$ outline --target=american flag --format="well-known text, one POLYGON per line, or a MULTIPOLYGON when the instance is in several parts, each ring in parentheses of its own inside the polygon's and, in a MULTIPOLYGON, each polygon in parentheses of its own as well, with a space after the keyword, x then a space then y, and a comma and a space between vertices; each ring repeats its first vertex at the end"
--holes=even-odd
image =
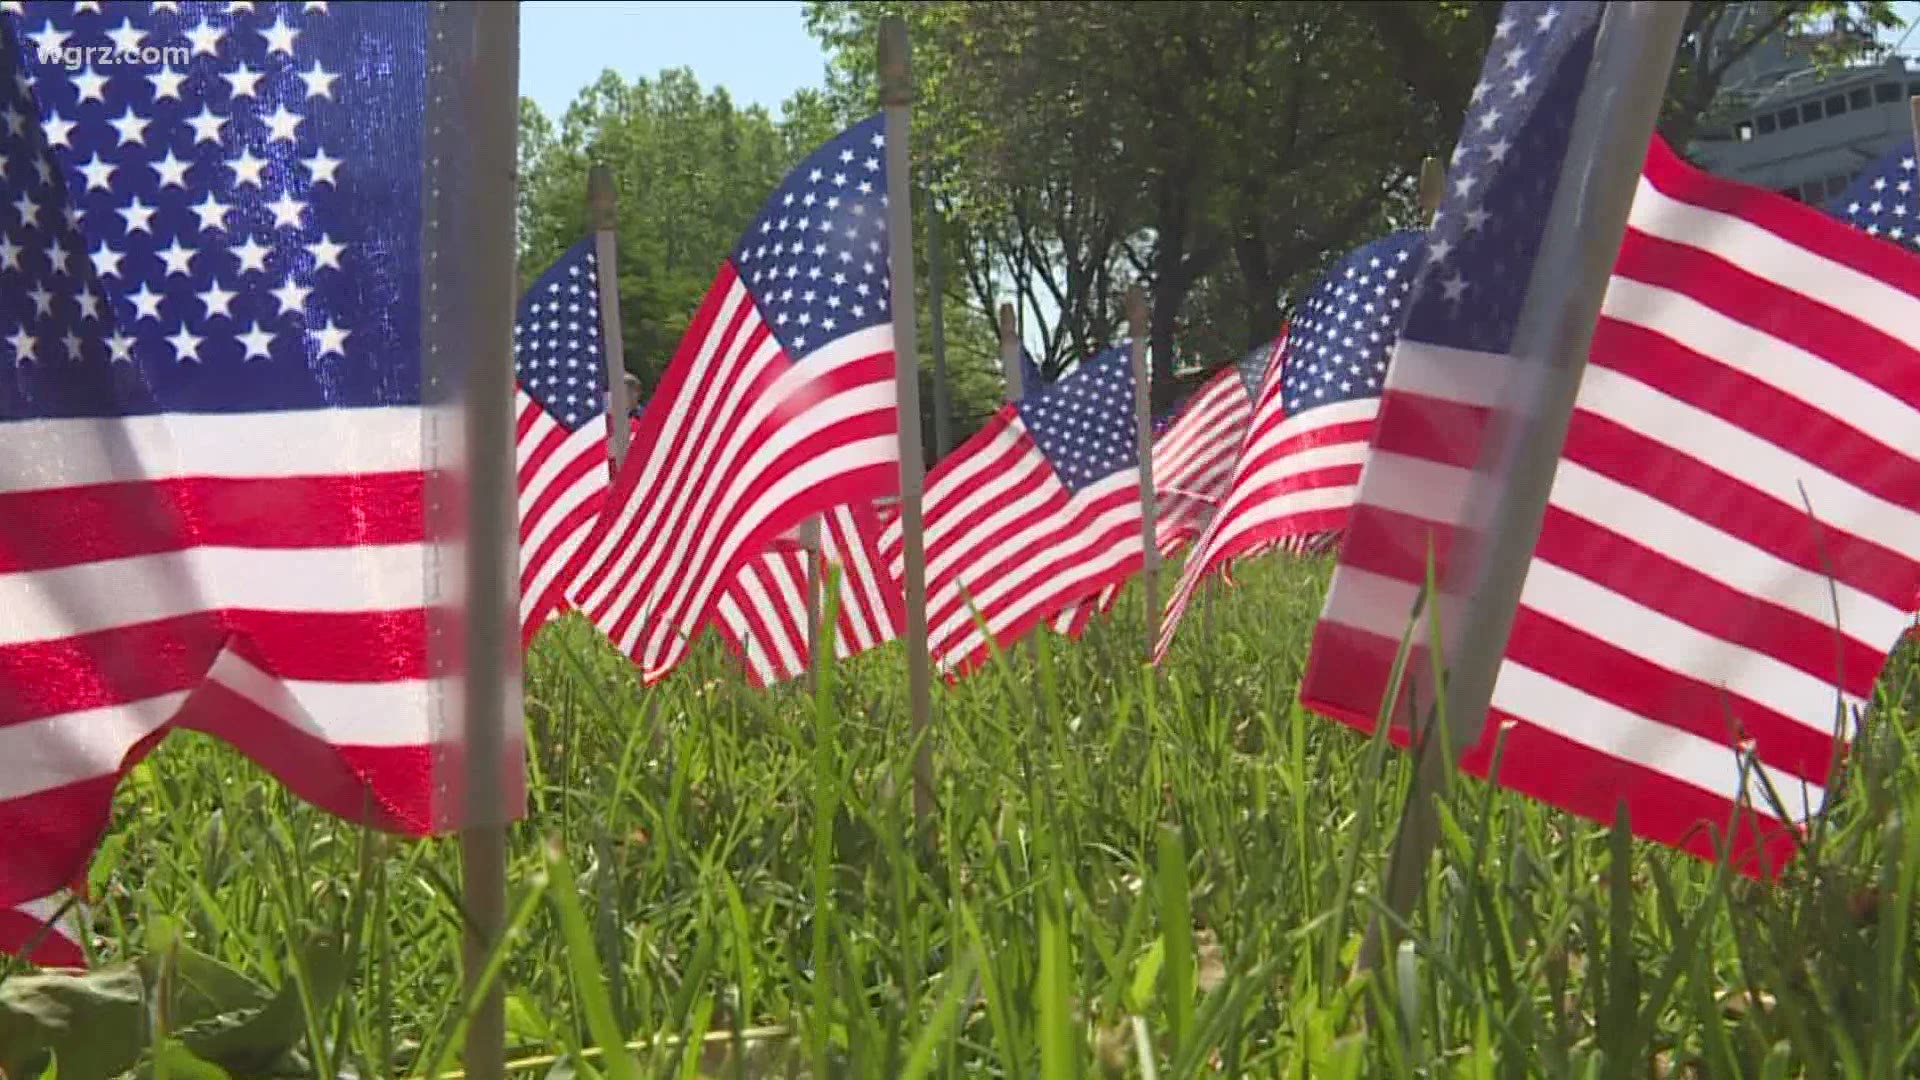
POLYGON ((1410 287, 1422 260, 1423 234, 1409 231, 1391 234, 1348 253, 1323 277, 1274 347, 1275 358, 1265 365, 1266 381, 1218 513, 1207 524, 1170 597, 1155 648, 1156 663, 1166 655, 1186 608, 1208 572, 1276 545, 1304 553, 1344 531, 1354 501, 1380 405, 1380 396, 1410 287))
POLYGON ((738 570, 809 516, 839 505, 865 503, 898 491, 897 417, 890 296, 884 118, 877 115, 857 123, 815 151, 784 179, 723 265, 642 417, 603 514, 569 572, 569 599, 640 665, 645 681, 658 681, 684 656, 738 570))
POLYGON ((522 645, 527 647, 546 620, 564 606, 565 569, 598 518, 609 484, 606 355, 602 346, 594 240, 587 238, 572 246, 533 283, 521 300, 515 326, 516 481, 518 497, 522 645))
POLYGON ((83 915, 76 906, 61 910, 66 898, 62 893, 7 908, 0 908, 0 952, 16 956, 38 966, 49 967, 83 967, 86 961, 80 938, 83 915))
POLYGON ((444 104, 438 74, 470 61, 454 44, 472 39, 470 8, 451 5, 290 5, 267 12, 236 5, 0 4, 0 650, 0 908, 50 896, 77 879, 106 823, 118 777, 176 726, 221 736, 307 799, 340 815, 418 834, 436 829, 437 718, 453 690, 430 674, 428 622, 441 552, 425 513, 429 412, 423 405, 422 311, 435 310, 422 210, 456 175, 428 130, 444 104), (112 49, 116 63, 67 65, 71 49, 112 49), (447 30, 445 53, 429 31, 447 30))
MULTIPOLYGON (((948 456, 928 477, 925 498, 929 642, 936 663, 952 677, 974 668, 992 654, 969 605, 976 607, 1000 648, 1072 604, 1138 572, 1142 564, 1140 479, 1134 422, 1133 381, 1128 345, 1124 342, 1083 363, 1060 380, 1001 409, 979 433, 948 456)), ((896 582, 904 576, 898 522, 886 531, 881 544, 896 582)))
MULTIPOLYGON (((1163 544, 1181 545, 1200 535, 1224 493, 1251 419, 1253 398, 1248 394, 1237 363, 1221 369, 1190 398, 1185 406, 1169 417, 1154 443, 1154 477, 1157 499, 1156 537, 1163 544)), ((1252 352, 1264 356, 1272 346, 1263 344, 1252 352)))
MULTIPOLYGON (((1593 820, 1609 821, 1623 800, 1636 834, 1707 857, 1733 824, 1733 859, 1750 874, 1777 870, 1794 848, 1796 827, 1822 805, 1838 710, 1862 707, 1920 589, 1920 416, 1920 262, 1792 200, 1695 171, 1655 138, 1632 205, 1494 695, 1489 725, 1462 765, 1483 776, 1500 744, 1499 783, 1593 820)), ((1363 488, 1316 634, 1301 695, 1310 707, 1370 728, 1424 568, 1429 534, 1442 576, 1459 541, 1456 517, 1484 410, 1501 401, 1500 375, 1513 373, 1509 349, 1592 44, 1596 14, 1582 8, 1510 4, 1486 66, 1397 353, 1363 488)))
POLYGON ((1913 141, 1909 139, 1883 156, 1862 172, 1842 194, 1829 202, 1825 210, 1871 235, 1882 237, 1910 249, 1920 249, 1920 202, 1915 195, 1916 159, 1913 141))
MULTIPOLYGON (((803 676, 809 668, 806 608, 808 565, 814 556, 804 549, 782 544, 746 564, 720 599, 714 624, 724 643, 743 661, 751 684, 762 687, 803 676)), ((882 517, 872 507, 842 506, 821 517, 819 558, 839 568, 838 611, 835 623, 835 656, 846 659, 896 639, 904 620, 902 595, 893 582, 878 549, 882 517)))

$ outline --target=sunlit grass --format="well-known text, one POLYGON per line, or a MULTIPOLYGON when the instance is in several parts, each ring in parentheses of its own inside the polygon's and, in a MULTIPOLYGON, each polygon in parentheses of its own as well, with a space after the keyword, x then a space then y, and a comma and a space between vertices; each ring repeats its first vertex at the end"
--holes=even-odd
MULTIPOLYGON (((532 814, 512 831, 513 932, 503 963, 512 1056, 528 1076, 1545 1076, 1908 1076, 1920 1058, 1913 914, 1920 855, 1920 765, 1909 734, 1920 664, 1897 655, 1844 789, 1811 851, 1778 887, 1757 886, 1475 782, 1454 785, 1441 852, 1409 944, 1371 985, 1350 975, 1410 771, 1399 752, 1299 710, 1293 700, 1327 568, 1274 556, 1241 571, 1206 625, 1194 616, 1158 675, 1140 665, 1137 595, 1072 643, 1054 637, 936 695, 937 817, 922 830, 913 823, 903 663, 891 648, 835 670, 814 699, 800 685, 753 692, 711 641, 667 683, 643 693, 629 665, 577 622, 550 628, 527 663, 532 814)), ((308 1005, 305 1076, 386 1077, 456 1069, 460 1018, 458 844, 375 838, 303 806, 219 746, 180 736, 134 772, 93 875, 98 960, 144 952, 148 930, 170 915, 194 947, 271 985, 305 985, 299 946, 324 933, 344 942, 353 972, 344 993, 308 1005)))

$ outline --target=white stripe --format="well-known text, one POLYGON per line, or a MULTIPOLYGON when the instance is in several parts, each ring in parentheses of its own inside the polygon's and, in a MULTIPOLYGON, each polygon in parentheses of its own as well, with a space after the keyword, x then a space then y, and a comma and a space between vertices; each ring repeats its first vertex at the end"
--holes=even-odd
POLYGON ((1403 338, 1395 344, 1382 393, 1405 394, 1470 406, 1496 408, 1511 400, 1512 383, 1521 366, 1508 356, 1455 348, 1403 338))
POLYGON ((16 800, 74 783, 115 774, 129 751, 140 741, 166 725, 187 698, 186 692, 176 692, 125 704, 96 708, 0 727, 0 801, 16 800))
POLYGON ((1685 294, 1616 276, 1609 283, 1602 314, 1671 339, 1687 349, 1770 386, 1827 416, 1910 458, 1920 449, 1920 410, 1829 361, 1717 311, 1685 294))
POLYGON ((75 904, 62 913, 61 909, 68 899, 68 894, 64 892, 14 905, 15 910, 45 925, 59 915, 58 922, 52 922, 50 933, 70 942, 79 943, 79 914, 83 909, 83 905, 75 904))
POLYGON ((152 415, 107 419, 44 419, 0 423, 0 433, 12 447, 33 447, 33 454, 0 454, 0 495, 48 488, 194 477, 261 479, 324 475, 360 475, 421 470, 423 459, 422 409, 398 406, 373 408, 293 410, 284 412, 234 414, 152 415))
POLYGON ((50 640, 213 610, 240 609, 300 613, 324 613, 413 610, 426 606, 429 544, 398 544, 316 549, 247 549, 207 547, 0 575, 0 647, 50 640))
MULTIPOLYGON (((451 700, 453 682, 436 680, 404 680, 380 683, 330 683, 281 679, 265 672, 230 651, 223 651, 208 672, 209 678, 307 734, 333 746, 394 748, 432 745, 458 736, 458 731, 433 731, 431 716, 437 715, 436 701, 451 700)), ((508 701, 508 717, 519 716, 517 701, 508 701)), ((517 683, 511 692, 517 700, 517 683)))
POLYGON ((1660 554, 1698 574, 1747 596, 1756 597, 1833 629, 1838 602, 1839 630, 1853 641, 1884 653, 1897 642, 1911 620, 1902 610, 1820 573, 1805 570, 1651 497, 1569 460, 1562 460, 1552 491, 1552 506, 1660 554))
POLYGON ((1377 507, 1425 521, 1460 526, 1468 513, 1467 501, 1473 489, 1473 473, 1467 470, 1421 458, 1380 450, 1376 446, 1364 462, 1355 499, 1357 503, 1377 507))
POLYGON ((1882 280, 1800 246, 1752 222, 1733 215, 1697 207, 1664 194, 1643 176, 1639 182, 1629 217, 1629 226, 1646 234, 1713 254, 1786 290, 1796 293, 1846 314, 1896 340, 1911 342, 1920 319, 1920 299, 1882 280))
POLYGON ((1585 375, 1576 406, 1724 473, 1802 516, 1809 506, 1821 525, 1873 540, 1912 559, 1920 558, 1920 514, 1871 494, 1772 443, 1722 419, 1613 370, 1595 365, 1585 375))

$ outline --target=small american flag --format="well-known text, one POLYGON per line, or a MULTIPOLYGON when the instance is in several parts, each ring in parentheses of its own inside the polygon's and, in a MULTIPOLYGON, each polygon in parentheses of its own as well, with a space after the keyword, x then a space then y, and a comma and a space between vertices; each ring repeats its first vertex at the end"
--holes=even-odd
POLYGON ((0 826, 0 908, 52 895, 76 880, 107 822, 117 779, 176 726, 221 736, 308 800, 343 816, 418 834, 445 826, 436 789, 443 707, 456 690, 430 668, 428 624, 446 554, 428 520, 427 477, 460 463, 431 457, 430 434, 445 412, 425 407, 423 334, 433 281, 458 281, 457 267, 432 267, 427 207, 446 210, 463 174, 433 125, 453 110, 441 75, 471 63, 471 8, 457 5, 4 4, 0 16, 0 826), (120 63, 71 65, 66 57, 107 49, 120 63))
MULTIPOLYGON (((1380 405, 1380 396, 1410 287, 1421 262, 1422 233, 1400 231, 1350 252, 1321 280, 1273 348, 1274 358, 1263 364, 1266 380, 1218 512, 1206 526, 1170 597, 1156 644, 1155 661, 1163 660, 1186 609, 1207 572, 1275 546, 1303 552, 1330 542, 1344 530, 1355 498, 1380 405)), ((1237 386, 1256 365, 1250 356, 1235 372, 1237 386)))
MULTIPOLYGON (((1002 648, 1068 606, 1138 572, 1142 566, 1140 478, 1134 421, 1133 376, 1127 343, 1122 343, 1077 366, 1060 380, 1001 409, 984 428, 929 473, 925 498, 929 641, 936 663, 951 676, 972 669, 992 655, 968 605, 976 606, 995 642, 1002 648)), ((896 582, 904 576, 898 523, 886 532, 881 544, 896 582)))
MULTIPOLYGON (((1253 404, 1235 363, 1221 370, 1200 388, 1179 411, 1168 418, 1154 441, 1154 479, 1157 497, 1156 535, 1164 548, 1168 542, 1177 547, 1200 535, 1224 493, 1248 429, 1253 404)), ((1263 355, 1271 348, 1264 345, 1253 351, 1263 355)))
MULTIPOLYGON (((1920 332, 1920 262, 1807 206, 1687 167, 1656 137, 1634 198, 1493 697, 1490 726, 1461 763, 1484 777, 1500 744, 1499 783, 1585 817, 1608 822, 1623 801, 1636 834, 1711 859, 1717 839, 1731 839, 1733 861, 1748 873, 1776 872, 1796 847, 1796 827, 1822 805, 1839 713, 1860 708, 1906 626, 1920 580, 1920 332)), ((1517 358, 1507 355, 1593 43, 1597 12, 1579 6, 1509 4, 1486 65, 1394 364, 1360 498, 1314 640, 1301 696, 1313 709, 1371 728, 1432 547, 1443 579, 1460 546, 1459 514, 1483 424, 1517 358)))
MULTIPOLYGON (((803 676, 810 667, 806 606, 808 565, 813 553, 783 544, 745 565, 719 602, 714 625, 725 644, 743 661, 751 684, 762 687, 803 676)), ((821 518, 819 559, 839 568, 838 612, 835 627, 835 656, 844 660, 898 638, 904 619, 903 600, 880 554, 881 516, 871 507, 837 507, 821 518)))
POLYGON ((572 246, 535 281, 520 301, 515 328, 516 479, 518 498, 522 645, 526 647, 549 617, 564 607, 565 569, 598 518, 609 484, 607 391, 594 244, 590 237, 572 246))
POLYGON ((1910 249, 1920 249, 1920 199, 1916 199, 1916 157, 1913 143, 1911 138, 1883 156, 1862 172, 1842 194, 1829 202, 1825 210, 1871 235, 1882 237, 1910 249))
POLYGON ((837 135, 787 175, 724 263, 642 417, 603 514, 569 571, 568 598, 640 665, 645 681, 658 681, 683 657, 739 569, 809 517, 838 505, 867 503, 898 491, 898 433, 891 318, 884 119, 876 114, 837 135))

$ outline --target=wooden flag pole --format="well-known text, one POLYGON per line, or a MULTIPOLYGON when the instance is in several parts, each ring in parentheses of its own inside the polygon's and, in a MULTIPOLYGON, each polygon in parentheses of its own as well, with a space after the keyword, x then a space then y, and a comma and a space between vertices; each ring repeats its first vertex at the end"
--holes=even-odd
POLYGON ((1142 288, 1136 284, 1129 287, 1126 300, 1131 337, 1131 364, 1133 372, 1140 499, 1142 503, 1143 593, 1145 656, 1150 664, 1157 642, 1159 605, 1158 592, 1157 508, 1152 466, 1151 375, 1147 355, 1148 326, 1146 302, 1142 288))
POLYGON ((1910 131, 1915 143, 1916 153, 1920 153, 1920 95, 1910 96, 1910 131))
MULTIPOLYGON (((503 934, 506 917, 507 820, 516 815, 501 787, 508 754, 508 713, 518 661, 516 632, 518 543, 514 504, 513 329, 516 295, 514 234, 517 158, 519 5, 489 3, 473 11, 473 76, 464 88, 469 154, 472 165, 470 265, 453 271, 468 284, 460 310, 466 312, 473 368, 466 401, 468 472, 466 599, 462 744, 465 761, 462 810, 462 901, 468 916, 463 943, 463 983, 470 1001, 503 934)), ((502 1080, 505 1070, 505 994, 497 979, 476 1004, 467 1027, 462 1063, 473 1080, 502 1080)))
MULTIPOLYGON (((1005 401, 1010 404, 1019 402, 1027 389, 1024 384, 1024 368, 1022 364, 1022 343, 1018 331, 1016 314, 1012 304, 1003 302, 998 307, 997 315, 1000 359, 1005 383, 1005 401)), ((1029 657, 1037 663, 1038 655, 1036 640, 1030 632, 1025 642, 1029 657)))
POLYGON ((1438 209, 1444 193, 1445 183, 1445 170, 1436 157, 1428 156, 1423 159, 1419 182, 1418 195, 1423 227, 1430 225, 1438 209))
POLYGON ((629 440, 628 414, 633 404, 627 395, 617 277, 616 214, 616 193, 610 170, 605 165, 595 165, 590 169, 588 181, 588 204, 594 236, 598 304, 608 387, 607 400, 608 443, 612 462, 616 469, 624 462, 629 440))
MULTIPOLYGON (((1509 419, 1514 425, 1492 457, 1496 471, 1477 478, 1465 504, 1470 509, 1484 498, 1487 508, 1467 532, 1487 537, 1463 579, 1450 567, 1443 600, 1458 597, 1468 605, 1457 641, 1439 643, 1447 659, 1440 722, 1414 734, 1416 772, 1387 868, 1383 907, 1402 923, 1410 920, 1424 890, 1427 867, 1440 835, 1438 805, 1456 762, 1484 724, 1550 491, 1611 269, 1618 252, 1689 5, 1630 0, 1606 7, 1542 242, 1509 353, 1529 364, 1538 383, 1509 419)), ((1362 971, 1378 968, 1398 931, 1375 912, 1356 963, 1362 971)))
POLYGON ((801 526, 799 540, 806 553, 806 633, 808 688, 810 692, 817 687, 817 670, 819 663, 819 645, 823 636, 821 623, 822 607, 822 565, 821 518, 817 515, 808 518, 801 526))
POLYGON ((937 214, 929 214, 929 281, 931 352, 933 367, 933 394, 934 452, 936 461, 943 459, 951 449, 951 401, 948 380, 944 318, 944 280, 942 222, 937 214))
POLYGON ((923 507, 924 473, 918 393, 917 346, 909 142, 912 89, 906 24, 896 15, 882 21, 878 51, 881 99, 885 114, 891 285, 899 435, 900 505, 904 566, 905 646, 908 665, 911 733, 918 746, 913 766, 915 819, 924 825, 930 821, 934 810, 930 736, 931 716, 931 667, 929 654, 923 507))

